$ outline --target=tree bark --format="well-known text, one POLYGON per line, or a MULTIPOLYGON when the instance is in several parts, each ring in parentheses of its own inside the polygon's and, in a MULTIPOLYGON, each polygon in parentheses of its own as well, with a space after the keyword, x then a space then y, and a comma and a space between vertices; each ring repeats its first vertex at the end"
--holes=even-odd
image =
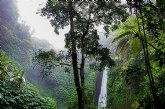
POLYGON ((70 0, 69 3, 69 7, 70 11, 69 9, 70 19, 70 30, 71 40, 72 46, 71 44, 72 48, 71 50, 72 52, 72 63, 73 67, 74 79, 76 89, 78 98, 78 103, 79 109, 84 109, 84 102, 82 94, 82 90, 80 82, 78 73, 77 58, 76 42, 76 37, 74 33, 74 28, 73 17, 74 19, 73 5, 72 0, 70 0))
POLYGON ((82 97, 82 103, 84 109, 85 107, 85 86, 84 73, 84 65, 85 61, 84 54, 82 54, 81 65, 80 71, 81 83, 82 97))
POLYGON ((84 49, 83 45, 84 47, 83 40, 82 38, 82 43, 81 47, 82 45, 81 50, 82 55, 81 59, 80 72, 81 82, 82 94, 83 104, 85 108, 85 86, 84 73, 85 57, 84 56, 85 52, 84 54, 84 49))
POLYGON ((84 73, 85 59, 85 47, 84 40, 86 35, 88 34, 90 22, 88 21, 86 29, 83 33, 81 37, 81 55, 82 53, 81 59, 80 72, 81 83, 82 95, 82 100, 84 107, 82 108, 85 108, 85 79, 84 74, 86 73, 84 73))

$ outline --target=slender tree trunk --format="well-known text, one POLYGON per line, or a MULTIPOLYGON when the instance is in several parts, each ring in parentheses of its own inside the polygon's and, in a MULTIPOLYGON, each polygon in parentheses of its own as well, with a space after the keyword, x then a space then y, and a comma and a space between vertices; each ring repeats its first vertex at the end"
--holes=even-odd
POLYGON ((71 48, 72 52, 72 63, 73 67, 74 79, 76 89, 78 98, 78 101, 79 109, 84 109, 84 102, 82 98, 83 98, 82 93, 81 85, 80 83, 78 71, 77 61, 77 57, 76 42, 76 37, 74 33, 74 28, 73 17, 74 19, 73 7, 72 0, 70 0, 69 2, 69 6, 70 12, 69 10, 70 14, 69 12, 70 16, 70 33, 71 37, 72 49, 71 48))
POLYGON ((85 107, 85 76, 84 78, 85 74, 84 70, 85 62, 85 46, 84 41, 85 37, 88 33, 89 29, 89 23, 90 25, 89 21, 88 21, 86 29, 83 33, 81 37, 81 54, 82 54, 81 58, 80 73, 81 82, 82 96, 82 104, 84 109, 85 107))
POLYGON ((141 8, 139 3, 139 9, 142 20, 142 24, 143 36, 141 33, 140 25, 138 19, 138 14, 136 9, 137 21, 139 30, 140 38, 142 44, 145 60, 146 70, 148 75, 151 89, 155 104, 156 108, 157 109, 159 109, 159 102, 158 104, 159 100, 157 94, 157 93, 154 80, 152 73, 150 62, 148 48, 146 37, 144 25, 144 21, 141 8))
POLYGON ((84 67, 85 61, 84 52, 84 48, 82 48, 81 53, 82 51, 81 63, 80 70, 81 84, 82 94, 82 98, 83 108, 85 108, 85 86, 84 73, 84 67))

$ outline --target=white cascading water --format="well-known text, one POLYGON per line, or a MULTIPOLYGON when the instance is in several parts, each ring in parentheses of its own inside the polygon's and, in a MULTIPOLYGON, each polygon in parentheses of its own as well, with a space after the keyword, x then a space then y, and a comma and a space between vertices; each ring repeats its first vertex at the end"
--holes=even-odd
POLYGON ((107 101, 107 69, 109 68, 105 67, 105 69, 104 69, 102 78, 101 89, 98 101, 98 109, 106 109, 107 101))

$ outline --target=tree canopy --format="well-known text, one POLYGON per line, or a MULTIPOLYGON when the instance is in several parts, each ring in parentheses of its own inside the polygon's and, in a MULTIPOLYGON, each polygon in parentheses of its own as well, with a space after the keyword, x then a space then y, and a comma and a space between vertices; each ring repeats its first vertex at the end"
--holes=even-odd
POLYGON ((99 62, 101 68, 105 67, 106 65, 110 66, 114 65, 114 63, 110 56, 110 52, 108 48, 103 48, 101 44, 99 44, 99 36, 97 31, 96 26, 100 25, 104 25, 104 29, 108 32, 107 30, 108 25, 113 25, 117 24, 125 19, 126 19, 127 15, 124 10, 116 6, 114 1, 78 1, 72 2, 74 1, 64 1, 48 0, 45 7, 41 9, 41 15, 43 16, 47 16, 48 19, 50 19, 51 24, 54 28, 55 33, 59 34, 59 29, 62 29, 67 26, 70 26, 70 31, 65 36, 65 40, 66 44, 65 47, 68 48, 68 54, 69 52, 72 60, 72 64, 75 83, 75 85, 77 92, 79 104, 79 108, 81 109, 85 108, 85 102, 84 95, 85 97, 84 88, 85 90, 84 81, 84 70, 85 62, 86 58, 93 57, 99 62), (115 18, 117 20, 112 20, 115 18))

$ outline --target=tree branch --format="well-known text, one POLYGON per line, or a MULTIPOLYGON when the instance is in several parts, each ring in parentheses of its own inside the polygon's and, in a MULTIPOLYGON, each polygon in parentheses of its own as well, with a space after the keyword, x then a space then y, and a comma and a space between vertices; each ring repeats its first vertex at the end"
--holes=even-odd
POLYGON ((156 50, 160 50, 151 44, 152 43, 147 42, 148 46, 149 45, 156 50))

